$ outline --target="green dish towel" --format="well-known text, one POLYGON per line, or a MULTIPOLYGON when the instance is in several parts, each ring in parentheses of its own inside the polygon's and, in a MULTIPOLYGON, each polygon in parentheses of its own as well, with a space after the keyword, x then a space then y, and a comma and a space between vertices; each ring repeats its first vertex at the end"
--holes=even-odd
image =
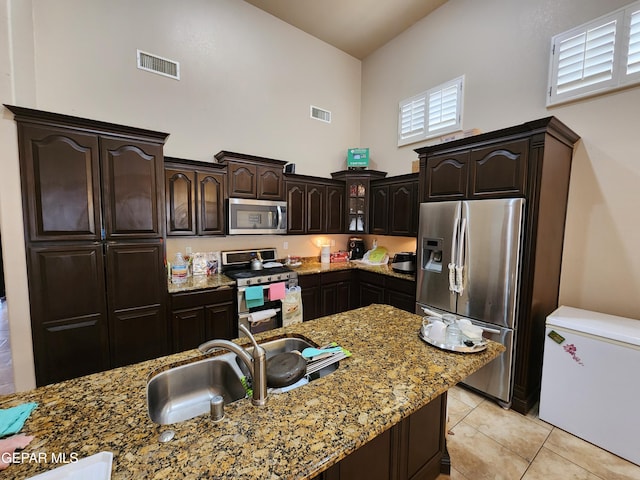
POLYGON ((18 433, 22 428, 25 422, 37 405, 34 401, 30 403, 27 403, 6 409, 0 409, 0 438, 18 433))
POLYGON ((245 290, 245 301, 248 308, 258 307, 264 305, 264 301, 263 286, 255 286, 253 287, 247 287, 245 290))

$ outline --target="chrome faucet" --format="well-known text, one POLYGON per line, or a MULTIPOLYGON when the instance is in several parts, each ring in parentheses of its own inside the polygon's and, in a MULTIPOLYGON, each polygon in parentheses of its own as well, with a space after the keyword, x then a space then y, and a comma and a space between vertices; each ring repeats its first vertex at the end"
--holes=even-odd
POLYGON ((228 350, 236 354, 244 363, 251 374, 253 385, 252 384, 253 391, 252 404, 258 406, 265 406, 267 401, 266 353, 263 347, 257 344, 255 339, 247 327, 243 325, 239 325, 239 329, 250 339, 253 345, 253 352, 251 356, 242 346, 227 340, 219 339, 211 340, 200 345, 198 348, 202 353, 207 353, 216 348, 220 348, 228 350))

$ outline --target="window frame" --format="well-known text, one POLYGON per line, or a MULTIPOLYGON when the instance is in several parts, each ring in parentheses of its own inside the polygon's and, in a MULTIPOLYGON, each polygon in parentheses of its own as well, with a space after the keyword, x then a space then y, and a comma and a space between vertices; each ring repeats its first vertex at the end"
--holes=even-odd
MULTIPOLYGON (((398 120, 397 143, 398 147, 411 144, 455 132, 462 131, 462 122, 464 98, 464 75, 455 78, 408 98, 401 100, 398 104, 398 120), (444 92, 454 86, 456 90, 455 109, 453 124, 451 119, 445 121, 443 126, 435 128, 439 123, 429 123, 430 97, 444 92), (408 118, 405 114, 405 108, 410 108, 414 103, 416 111, 422 109, 422 112, 411 113, 408 118), (411 125, 410 129, 403 132, 403 124, 406 120, 411 125)), ((441 105, 437 112, 441 116, 444 109, 441 105)))
MULTIPOLYGON (((630 45, 630 27, 632 15, 637 23, 636 29, 640 28, 640 0, 576 27, 556 35, 551 40, 551 45, 548 82, 546 94, 546 106, 549 107, 581 99, 595 96, 635 85, 640 84, 640 70, 628 75, 627 67, 630 45), (611 63, 611 77, 591 82, 585 81, 582 85, 578 79, 575 87, 559 93, 559 78, 562 48, 571 40, 584 35, 586 40, 581 44, 584 48, 582 58, 576 64, 582 63, 582 67, 574 71, 584 74, 588 69, 590 56, 596 53, 597 47, 592 45, 589 49, 590 39, 585 37, 590 33, 611 23, 615 22, 613 37, 612 53, 608 59, 611 63)), ((636 30, 636 41, 640 34, 636 30)))

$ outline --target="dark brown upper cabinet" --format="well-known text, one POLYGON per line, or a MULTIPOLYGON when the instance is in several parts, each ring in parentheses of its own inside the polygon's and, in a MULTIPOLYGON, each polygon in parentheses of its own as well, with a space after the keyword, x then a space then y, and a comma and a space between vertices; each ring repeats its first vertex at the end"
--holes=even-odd
POLYGON ((415 236, 417 231, 418 203, 418 174, 414 173, 377 180, 371 182, 371 214, 370 229, 372 234, 400 236, 415 236))
POLYGON ((331 174, 333 179, 340 180, 345 182, 345 203, 344 214, 345 218, 344 233, 363 234, 370 233, 370 202, 371 196, 370 187, 373 180, 384 178, 387 173, 373 170, 345 170, 343 171, 335 172, 331 174))
POLYGON ((228 196, 232 198, 244 198, 268 200, 285 200, 283 173, 283 167, 288 162, 227 151, 221 151, 214 156, 219 163, 227 166, 227 176, 228 196))
POLYGON ((180 159, 165 156, 165 190, 167 225, 167 236, 202 235, 224 235, 225 219, 225 188, 226 178, 225 167, 221 165, 180 159))
POLYGON ((341 233, 343 222, 344 194, 344 183, 323 178, 291 174, 287 174, 285 183, 287 203, 287 220, 288 234, 310 234, 341 233))
POLYGON ((167 135, 163 133, 7 105, 14 114, 18 132, 32 332, 36 382, 39 386, 167 354, 167 320, 165 312, 167 281, 164 259, 164 231, 163 145, 167 135))

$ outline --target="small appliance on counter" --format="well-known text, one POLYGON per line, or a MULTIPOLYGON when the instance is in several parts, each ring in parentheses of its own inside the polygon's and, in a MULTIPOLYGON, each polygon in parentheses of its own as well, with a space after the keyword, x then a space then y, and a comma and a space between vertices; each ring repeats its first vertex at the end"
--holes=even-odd
POLYGON ((391 264, 392 270, 398 273, 410 274, 414 274, 416 270, 416 254, 412 252, 400 252, 395 254, 391 264))
POLYGON ((365 253, 365 249, 364 240, 359 237, 350 237, 348 241, 348 248, 349 256, 350 260, 362 259, 365 253))

